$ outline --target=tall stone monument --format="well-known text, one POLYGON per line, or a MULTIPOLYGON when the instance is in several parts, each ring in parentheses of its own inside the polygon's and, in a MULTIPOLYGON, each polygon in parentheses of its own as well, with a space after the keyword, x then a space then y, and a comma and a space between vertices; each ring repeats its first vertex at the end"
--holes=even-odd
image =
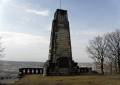
POLYGON ((68 17, 67 10, 57 9, 55 13, 54 18, 52 25, 51 36, 50 41, 49 54, 49 58, 47 62, 45 64, 45 68, 44 73, 47 75, 68 75, 73 74, 77 71, 78 65, 77 67, 77 63, 75 63, 72 59, 72 50, 71 46, 70 31, 68 17))

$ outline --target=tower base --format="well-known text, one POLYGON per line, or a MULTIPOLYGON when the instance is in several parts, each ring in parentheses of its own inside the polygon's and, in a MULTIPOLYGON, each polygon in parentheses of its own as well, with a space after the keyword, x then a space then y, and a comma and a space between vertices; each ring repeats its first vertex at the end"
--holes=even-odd
MULTIPOLYGON (((78 73, 79 66, 78 68, 77 63, 73 62, 75 61, 69 61, 67 64, 67 61, 62 62, 62 61, 55 63, 51 63, 53 62, 49 60, 45 63, 44 68, 44 75, 51 76, 65 76, 74 75, 78 73), (61 62, 61 63, 60 64, 60 62, 61 62)), ((64 58, 63 57, 63 59, 64 59, 64 58)), ((68 60, 69 60, 69 59, 68 58, 68 60)))

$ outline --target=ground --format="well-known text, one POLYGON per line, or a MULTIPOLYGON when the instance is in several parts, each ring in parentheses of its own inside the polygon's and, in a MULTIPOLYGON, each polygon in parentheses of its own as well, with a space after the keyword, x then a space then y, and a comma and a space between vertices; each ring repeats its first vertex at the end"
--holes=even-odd
POLYGON ((93 75, 85 76, 87 75, 75 76, 45 76, 45 77, 38 75, 30 75, 26 76, 20 80, 16 82, 12 85, 120 85, 120 75, 107 76, 97 75, 93 75))

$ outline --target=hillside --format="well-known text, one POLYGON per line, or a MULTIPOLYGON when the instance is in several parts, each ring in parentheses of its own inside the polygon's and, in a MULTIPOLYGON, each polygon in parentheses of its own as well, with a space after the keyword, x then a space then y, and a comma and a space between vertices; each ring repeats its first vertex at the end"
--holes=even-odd
POLYGON ((85 75, 83 76, 84 75, 78 76, 53 76, 49 77, 51 76, 47 77, 45 75, 45 77, 38 75, 28 75, 30 76, 25 76, 25 77, 18 81, 14 84, 11 85, 120 85, 120 75, 110 76, 93 75, 86 76, 85 75))

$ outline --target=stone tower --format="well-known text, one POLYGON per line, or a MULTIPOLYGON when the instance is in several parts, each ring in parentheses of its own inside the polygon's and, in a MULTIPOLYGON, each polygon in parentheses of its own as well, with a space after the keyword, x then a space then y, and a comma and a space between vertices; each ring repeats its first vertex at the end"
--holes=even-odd
POLYGON ((69 75, 75 72, 76 69, 74 68, 77 68, 77 63, 74 63, 72 59, 72 52, 71 45, 70 32, 69 23, 68 19, 67 10, 57 9, 55 13, 54 18, 52 25, 51 36, 50 41, 49 54, 49 58, 45 65, 45 74, 50 75, 69 75))

